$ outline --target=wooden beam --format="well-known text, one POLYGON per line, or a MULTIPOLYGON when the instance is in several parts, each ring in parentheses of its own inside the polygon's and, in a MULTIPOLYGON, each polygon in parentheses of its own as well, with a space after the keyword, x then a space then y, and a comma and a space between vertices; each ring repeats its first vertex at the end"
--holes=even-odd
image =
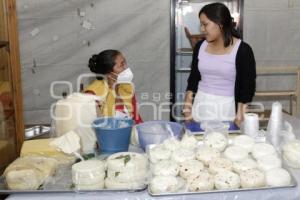
POLYGON ((269 74, 296 74, 298 72, 299 68, 298 66, 280 66, 276 67, 257 67, 257 69, 256 70, 258 75, 269 74))
POLYGON ((10 54, 10 74, 12 86, 12 90, 14 102, 15 113, 16 141, 17 153, 19 154, 25 136, 24 131, 23 107, 23 99, 21 82, 21 74, 19 44, 19 35, 18 28, 16 3, 15 0, 6 0, 7 4, 6 3, 7 17, 8 35, 10 43, 9 42, 10 54))

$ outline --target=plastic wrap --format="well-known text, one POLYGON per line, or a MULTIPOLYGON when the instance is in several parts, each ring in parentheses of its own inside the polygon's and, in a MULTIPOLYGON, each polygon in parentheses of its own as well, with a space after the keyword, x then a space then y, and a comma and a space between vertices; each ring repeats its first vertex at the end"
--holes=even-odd
POLYGON ((53 176, 58 166, 57 160, 48 157, 38 156, 26 156, 17 159, 6 168, 3 174, 6 179, 6 183, 8 188, 12 190, 34 190, 38 189, 42 185, 43 185, 46 179, 53 176))
POLYGON ((221 122, 215 121, 209 121, 205 123, 203 123, 203 129, 205 130, 204 137, 204 144, 208 146, 216 149, 220 151, 223 151, 226 147, 228 143, 228 133, 229 125, 221 122))

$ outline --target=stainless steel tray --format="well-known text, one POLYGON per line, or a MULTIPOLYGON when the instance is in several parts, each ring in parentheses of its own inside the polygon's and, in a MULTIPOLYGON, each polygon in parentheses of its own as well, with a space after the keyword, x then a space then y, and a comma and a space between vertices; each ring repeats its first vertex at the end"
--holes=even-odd
POLYGON ((25 139, 31 139, 45 134, 50 132, 50 127, 48 126, 38 125, 36 125, 29 128, 26 128, 25 131, 25 139))
POLYGON ((290 170, 284 167, 290 174, 291 176, 291 182, 290 184, 286 186, 274 187, 269 187, 251 188, 244 188, 228 190, 213 190, 209 191, 193 192, 183 191, 179 191, 175 193, 161 193, 155 194, 150 191, 150 187, 148 187, 148 193, 152 196, 164 196, 181 195, 188 195, 199 194, 216 193, 234 192, 250 191, 257 190, 261 190, 278 189, 295 187, 297 186, 297 182, 290 170))
POLYGON ((55 175, 55 176, 46 181, 40 189, 36 190, 12 190, 8 189, 5 182, 5 178, 1 176, 0 179, 0 194, 13 194, 20 193, 18 194, 33 193, 87 193, 108 192, 136 192, 144 190, 147 188, 147 185, 141 188, 127 189, 112 189, 90 190, 80 190, 76 189, 72 183, 71 172, 71 168, 69 167, 58 169, 55 175))

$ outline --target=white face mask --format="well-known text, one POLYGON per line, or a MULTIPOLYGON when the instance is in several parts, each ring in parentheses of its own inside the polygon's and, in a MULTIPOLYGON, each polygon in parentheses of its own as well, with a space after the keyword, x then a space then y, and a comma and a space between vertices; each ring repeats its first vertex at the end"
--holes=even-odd
POLYGON ((124 70, 119 74, 118 73, 117 82, 118 83, 131 83, 133 78, 133 74, 131 70, 129 69, 131 68, 128 68, 124 70))

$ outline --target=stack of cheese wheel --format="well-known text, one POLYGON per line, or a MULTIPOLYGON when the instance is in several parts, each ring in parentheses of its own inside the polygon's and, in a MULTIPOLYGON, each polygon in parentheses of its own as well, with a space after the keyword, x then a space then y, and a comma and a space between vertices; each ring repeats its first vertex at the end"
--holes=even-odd
POLYGON ((99 160, 86 160, 88 161, 84 161, 74 164, 72 167, 72 180, 75 185, 75 188, 79 190, 92 190, 103 189, 104 187, 105 169, 105 165, 103 161, 99 160))
POLYGON ((112 155, 107 158, 107 177, 105 180, 105 184, 106 188, 111 189, 131 189, 142 188, 145 186, 148 172, 148 160, 146 156, 142 154, 130 152, 121 152, 112 155))
POLYGON ((300 168, 300 140, 295 139, 288 142, 282 146, 282 153, 283 159, 288 166, 295 168, 300 168))

